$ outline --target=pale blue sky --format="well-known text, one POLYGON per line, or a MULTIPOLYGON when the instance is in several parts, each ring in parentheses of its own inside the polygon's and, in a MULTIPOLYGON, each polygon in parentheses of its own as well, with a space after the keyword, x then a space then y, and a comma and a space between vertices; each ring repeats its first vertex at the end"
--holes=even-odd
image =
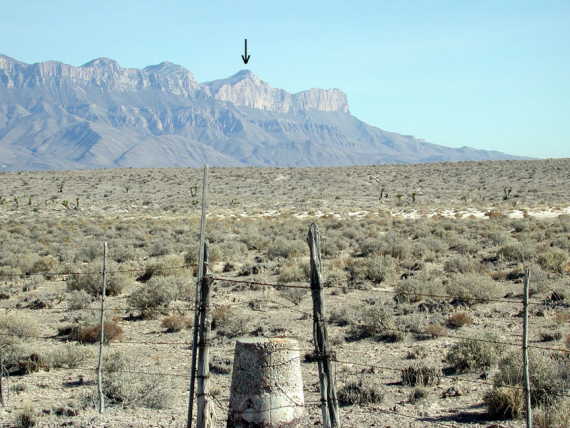
POLYGON ((104 56, 116 59, 124 67, 141 67, 167 60, 183 65, 194 73, 199 82, 228 76, 247 67, 270 84, 293 92, 314 87, 339 88, 347 93, 352 114, 373 125, 452 147, 468 146, 536 157, 570 157, 570 0, 472 0, 272 1, 117 0, 113 1, 30 0, 15 2, 3 0, 0 15, 0 52, 26 62, 36 62, 53 59, 76 65, 104 56), (246 36, 252 58, 246 67, 240 59, 246 36))

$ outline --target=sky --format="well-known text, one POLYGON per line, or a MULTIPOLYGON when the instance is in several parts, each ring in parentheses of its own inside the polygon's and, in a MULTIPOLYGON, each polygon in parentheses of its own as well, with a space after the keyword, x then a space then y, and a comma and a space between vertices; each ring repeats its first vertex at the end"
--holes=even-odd
POLYGON ((570 157, 570 0, 377 0, 373 1, 307 0, 270 1, 114 0, 83 1, 73 0, 30 0, 15 2, 3 0, 0 15, 0 53, 28 63, 55 60, 78 66, 100 56, 115 59, 124 67, 140 68, 165 61, 177 63, 192 71, 199 82, 227 77, 244 68, 249 69, 272 86, 295 92, 311 88, 339 88, 347 94, 352 114, 374 126, 452 147, 466 146, 532 157, 570 157), (251 58, 247 66, 241 60, 244 38, 248 38, 248 48, 251 58))

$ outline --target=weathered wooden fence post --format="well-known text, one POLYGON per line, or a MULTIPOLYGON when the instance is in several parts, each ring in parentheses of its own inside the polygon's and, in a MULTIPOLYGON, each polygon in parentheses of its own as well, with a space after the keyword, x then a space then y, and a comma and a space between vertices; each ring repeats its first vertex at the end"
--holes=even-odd
POLYGON ((524 370, 523 374, 524 378, 525 403, 526 411, 526 424, 527 428, 532 428, 532 418, 531 395, 529 372, 528 338, 528 305, 529 291, 530 271, 527 267, 525 270, 524 285, 523 312, 524 310, 523 323, 523 362, 524 370))
POLYGON ((202 192, 202 202, 200 226, 199 251, 198 272, 195 301, 195 311, 193 331, 192 354, 192 358, 189 391, 189 400, 187 416, 187 428, 192 428, 193 409, 195 385, 197 357, 198 348, 197 347, 199 337, 200 325, 200 313, 199 308, 201 300, 200 296, 201 292, 201 283, 204 276, 204 257, 206 222, 207 204, 208 180, 208 168, 205 164, 203 173, 202 192))
POLYGON ((211 398, 208 396, 209 382, 209 342, 208 342, 211 324, 211 318, 209 309, 210 299, 210 287, 213 281, 212 277, 207 275, 208 255, 207 240, 204 245, 204 258, 203 269, 204 275, 201 282, 200 303, 200 328, 198 344, 198 364, 197 387, 197 428, 209 428, 214 426, 214 409, 211 402, 211 398))
POLYGON ((316 356, 318 359, 318 368, 320 384, 321 402, 321 406, 324 428, 337 428, 341 426, 339 410, 330 351, 324 314, 325 313, 323 288, 321 281, 321 267, 320 240, 318 227, 314 222, 310 226, 308 234, 308 243, 310 251, 310 277, 311 291, 313 302, 313 336, 316 356))
POLYGON ((102 361, 103 355, 104 333, 104 325, 105 321, 104 312, 107 276, 107 242, 104 242, 103 249, 103 256, 102 279, 101 294, 100 317, 100 336, 98 357, 97 376, 99 401, 98 406, 99 413, 104 413, 104 396, 102 382, 102 361))

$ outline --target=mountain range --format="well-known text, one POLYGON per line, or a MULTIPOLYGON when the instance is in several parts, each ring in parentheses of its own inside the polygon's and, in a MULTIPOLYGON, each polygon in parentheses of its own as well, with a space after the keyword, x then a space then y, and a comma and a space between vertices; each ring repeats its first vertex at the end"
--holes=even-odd
POLYGON ((0 171, 103 168, 120 167, 167 167, 200 166, 206 163, 212 166, 323 166, 503 159, 524 159, 503 153, 469 148, 450 148, 368 125, 351 114, 346 95, 339 89, 312 89, 292 94, 272 87, 248 70, 242 70, 228 78, 199 83, 190 71, 176 64, 165 62, 140 69, 124 68, 112 59, 99 58, 77 67, 54 61, 28 64, 0 54, 0 171))

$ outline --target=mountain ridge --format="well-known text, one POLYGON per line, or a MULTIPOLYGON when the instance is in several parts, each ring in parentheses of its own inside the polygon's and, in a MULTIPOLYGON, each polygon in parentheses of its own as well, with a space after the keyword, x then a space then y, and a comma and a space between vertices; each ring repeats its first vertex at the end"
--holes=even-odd
POLYGON ((295 93, 272 87, 249 70, 241 70, 227 78, 198 83, 192 72, 179 65, 166 61, 140 69, 122 67, 113 59, 97 58, 77 67, 54 61, 28 64, 0 54, 0 170, 29 169, 73 169, 132 166, 199 166, 204 163, 222 166, 313 166, 499 159, 526 159, 497 152, 467 148, 453 149, 371 126, 351 115, 346 95, 338 89, 311 89, 295 93))

